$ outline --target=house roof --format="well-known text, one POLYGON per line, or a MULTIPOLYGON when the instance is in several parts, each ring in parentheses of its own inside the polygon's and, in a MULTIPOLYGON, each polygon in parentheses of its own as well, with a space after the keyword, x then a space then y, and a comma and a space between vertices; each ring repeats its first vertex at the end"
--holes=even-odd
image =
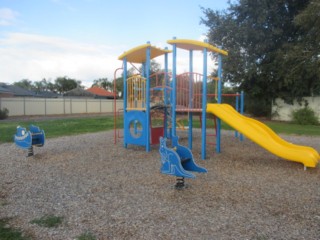
POLYGON ((113 95, 115 94, 111 92, 99 87, 92 87, 86 90, 87 91, 98 96, 111 97, 115 96, 113 95))
POLYGON ((12 93, 12 92, 5 88, 0 86, 0 93, 12 93))
POLYGON ((14 96, 21 97, 29 96, 30 97, 34 97, 34 92, 24 89, 18 86, 10 85, 4 83, 0 83, 0 87, 8 91, 9 92, 11 92, 14 96))
POLYGON ((79 87, 77 87, 63 94, 63 96, 74 96, 89 97, 94 97, 95 95, 79 87))
POLYGON ((60 95, 56 93, 48 91, 41 91, 34 93, 37 95, 35 95, 36 97, 49 98, 58 98, 60 95))

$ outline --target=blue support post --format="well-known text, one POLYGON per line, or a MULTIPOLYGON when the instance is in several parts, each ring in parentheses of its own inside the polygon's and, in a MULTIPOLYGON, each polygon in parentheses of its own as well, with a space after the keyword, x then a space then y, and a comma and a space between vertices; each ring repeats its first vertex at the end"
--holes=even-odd
MULTIPOLYGON (((218 104, 221 104, 222 100, 222 57, 220 53, 218 56, 218 104)), ((217 121, 217 125, 216 140, 216 152, 219 153, 221 152, 221 121, 218 117, 217 121)))
POLYGON ((171 127, 172 125, 172 135, 175 136, 176 136, 176 53, 177 49, 176 44, 173 44, 173 60, 172 77, 172 104, 172 109, 171 113, 172 115, 172 122, 171 127))
MULTIPOLYGON (((240 112, 243 116, 244 112, 244 93, 245 92, 241 91, 241 94, 240 99, 241 97, 240 104, 240 112)), ((240 140, 243 141, 244 139, 244 138, 243 134, 240 134, 240 140)))
POLYGON ((207 50, 208 49, 204 48, 203 53, 203 74, 202 93, 202 144, 201 155, 203 160, 206 159, 206 114, 207 96, 207 50))
MULTIPOLYGON (((146 151, 149 152, 150 150, 150 78, 150 62, 151 50, 149 46, 146 51, 146 67, 145 71, 146 75, 146 116, 147 120, 146 127, 146 138, 147 136, 146 143, 146 151)), ((149 44, 150 44, 150 42, 146 42, 149 44)))
MULTIPOLYGON (((143 63, 142 64, 141 69, 142 71, 140 75, 143 77, 147 79, 147 78, 146 74, 147 70, 146 62, 145 62, 143 63)), ((142 108, 146 107, 145 104, 147 104, 142 101, 142 105, 141 106, 142 108)), ((147 96, 142 96, 142 98, 146 97, 147 96)), ((142 93, 143 95, 143 90, 142 93)))
MULTIPOLYGON (((126 56, 123 60, 123 96, 124 102, 123 100, 124 110, 124 119, 127 111, 127 78, 127 60, 126 56)), ((124 123, 124 147, 127 148, 127 135, 129 130, 127 128, 126 130, 125 121, 123 121, 124 123)))
MULTIPOLYGON (((192 108, 193 108, 193 50, 190 50, 189 53, 189 109, 192 108)), ((191 112, 189 112, 188 123, 189 123, 188 134, 188 145, 190 150, 192 150, 192 142, 193 136, 192 132, 193 118, 193 113, 191 112)))
MULTIPOLYGON (((164 93, 164 102, 165 106, 164 113, 164 137, 167 138, 167 133, 168 125, 167 106, 169 105, 168 96, 168 92, 167 92, 169 84, 168 71, 168 53, 165 53, 165 65, 164 63, 165 69, 165 88, 163 89, 164 93)), ((167 46, 165 49, 168 50, 167 46)))
MULTIPOLYGON (((236 106, 236 111, 239 112, 239 93, 236 93, 236 101, 235 108, 236 106)), ((238 131, 235 130, 235 137, 238 138, 238 131)))

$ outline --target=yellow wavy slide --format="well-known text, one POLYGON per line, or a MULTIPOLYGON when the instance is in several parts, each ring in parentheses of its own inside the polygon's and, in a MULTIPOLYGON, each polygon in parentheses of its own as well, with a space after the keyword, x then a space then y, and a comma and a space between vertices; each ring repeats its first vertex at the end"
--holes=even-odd
POLYGON ((207 111, 215 115, 223 121, 244 135, 251 140, 272 153, 280 157, 288 160, 302 163, 306 167, 316 167, 320 158, 319 153, 313 148, 305 146, 297 145, 288 142, 282 139, 267 126, 260 122, 251 118, 246 117, 240 114, 231 106, 227 104, 207 104, 207 111))

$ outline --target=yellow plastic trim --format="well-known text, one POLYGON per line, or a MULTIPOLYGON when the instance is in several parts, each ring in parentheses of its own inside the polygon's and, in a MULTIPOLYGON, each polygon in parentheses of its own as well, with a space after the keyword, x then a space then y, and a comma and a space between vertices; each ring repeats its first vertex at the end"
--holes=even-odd
POLYGON ((145 107, 141 107, 146 104, 146 98, 145 100, 146 92, 146 79, 138 74, 127 79, 127 104, 128 108, 126 109, 133 109, 143 108, 145 107))
POLYGON ((133 63, 142 63, 146 62, 146 51, 150 46, 150 58, 152 59, 165 54, 166 53, 171 53, 172 51, 170 50, 162 49, 155 47, 150 44, 145 44, 138 46, 129 50, 125 52, 117 58, 120 60, 124 60, 122 59, 127 58, 127 61, 133 63))
POLYGON ((176 44, 177 48, 181 48, 187 50, 197 50, 201 51, 205 48, 207 48, 208 51, 219 53, 226 56, 228 55, 228 52, 224 50, 218 48, 208 43, 195 40, 181 39, 171 39, 173 40, 168 40, 167 43, 172 45, 175 44, 176 44))

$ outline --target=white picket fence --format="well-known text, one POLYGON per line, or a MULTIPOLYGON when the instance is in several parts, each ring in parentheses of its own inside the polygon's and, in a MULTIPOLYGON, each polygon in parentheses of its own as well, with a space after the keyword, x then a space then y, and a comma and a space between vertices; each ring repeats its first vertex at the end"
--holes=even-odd
MULTIPOLYGON (((9 111, 9 116, 35 116, 61 115, 78 114, 101 113, 114 113, 114 99, 102 99, 80 98, 18 98, 0 98, 0 109, 7 108, 9 111)), ((123 100, 116 100, 116 109, 123 109, 123 100)))
MULTIPOLYGON (((293 105, 287 104, 281 99, 277 98, 274 102, 272 106, 272 120, 289 121, 293 120, 292 119, 292 112, 301 108, 304 108, 304 103, 303 101, 301 106, 296 100, 293 105)), ((308 107, 312 109, 316 114, 317 115, 319 120, 320 120, 320 96, 316 96, 318 97, 304 97, 304 100, 308 101, 308 107)))

